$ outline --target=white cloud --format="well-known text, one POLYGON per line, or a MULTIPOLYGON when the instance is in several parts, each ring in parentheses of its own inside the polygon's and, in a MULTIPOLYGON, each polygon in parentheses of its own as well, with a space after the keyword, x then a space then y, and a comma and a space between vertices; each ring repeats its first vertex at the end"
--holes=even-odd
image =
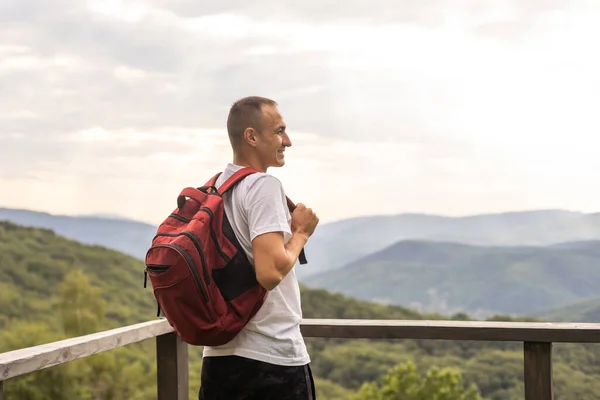
MULTIPOLYGON (((31 53, 30 49, 24 46, 15 46, 5 53, 10 53, 0 59, 0 73, 21 72, 21 71, 38 73, 42 73, 44 70, 61 68, 64 70, 73 70, 76 68, 81 68, 86 65, 79 57, 71 55, 58 53, 51 56, 45 57, 37 55, 31 53)), ((1 55, 2 49, 0 50, 1 55)))
POLYGON ((147 6, 139 2, 134 1, 112 0, 87 0, 86 3, 87 7, 92 11, 100 14, 127 22, 132 23, 140 21, 152 11, 147 6))
POLYGON ((27 55, 14 55, 3 58, 0 62, 0 71, 13 71, 26 70, 37 69, 42 68, 42 62, 40 58, 35 56, 27 55))
POLYGON ((118 79, 126 82, 137 81, 144 79, 148 77, 148 73, 145 71, 136 68, 132 68, 127 66, 119 66, 114 69, 114 76, 118 79))
POLYGON ((0 119, 3 118, 26 119, 30 119, 39 117, 38 116, 38 115, 30 110, 26 109, 19 109, 21 110, 16 110, 11 112, 6 110, 0 111, 0 119))
POLYGON ((4 56, 14 54, 23 54, 27 53, 31 50, 30 47, 21 45, 11 44, 0 44, 0 55, 4 56))
MULTIPOLYGON (((44 164, 32 175, 8 182, 2 204, 40 207, 33 197, 22 197, 19 193, 39 193, 54 188, 45 195, 45 208, 57 212, 68 212, 75 206, 80 212, 114 211, 147 221, 156 222, 170 209, 179 190, 186 186, 201 185, 230 161, 231 153, 225 131, 198 131, 182 128, 169 128, 146 131, 132 129, 112 130, 96 127, 74 133, 63 138, 76 146, 67 158, 57 162, 44 164)), ((318 211, 323 222, 366 213, 393 213, 399 210, 425 211, 432 207, 439 207, 440 195, 451 213, 467 213, 474 208, 468 197, 484 199, 486 207, 495 202, 494 197, 503 194, 519 185, 519 178, 503 179, 498 168, 487 170, 477 165, 483 160, 476 158, 426 158, 418 145, 376 141, 361 143, 306 133, 291 132, 293 145, 287 152, 287 165, 283 168, 269 171, 281 178, 291 199, 306 203, 318 211)), ((508 203, 504 196, 501 201, 491 206, 492 210, 508 203)))
POLYGON ((432 1, 395 3, 382 0, 368 8, 358 2, 321 4, 329 13, 306 1, 293 6, 280 2, 209 4, 185 1, 87 1, 87 6, 63 0, 38 5, 55 8, 51 16, 31 15, 31 23, 17 1, 6 14, 21 22, 0 26, 4 40, 0 48, 0 156, 2 194, 0 205, 22 206, 37 193, 50 193, 45 207, 54 212, 118 212, 153 221, 161 217, 182 185, 201 183, 228 162, 231 154, 224 129, 228 107, 235 99, 253 93, 275 98, 281 105, 295 145, 287 152, 288 166, 272 173, 281 176, 292 198, 315 206, 324 221, 360 214, 411 211, 458 214, 529 208, 566 208, 590 211, 599 209, 600 189, 593 185, 600 169, 597 109, 600 102, 600 56, 594 51, 599 31, 600 4, 589 2, 466 1, 459 3, 432 1), (263 11, 272 7, 278 18, 267 18, 263 11))
POLYGON ((200 36, 209 35, 222 39, 238 38, 239 39, 244 38, 250 35, 255 36, 260 36, 265 34, 265 30, 269 30, 273 23, 268 23, 264 26, 257 26, 251 18, 242 15, 228 14, 224 14, 208 15, 200 17, 183 19, 181 26, 188 31, 196 34, 200 36))
POLYGON ((2 138, 9 139, 15 139, 24 138, 25 136, 25 134, 21 132, 5 132, 7 133, 0 132, 0 139, 4 139, 2 138))
POLYGON ((182 150, 191 146, 206 146, 207 143, 223 142, 223 138, 226 137, 226 132, 222 130, 194 129, 177 127, 161 127, 150 130, 141 130, 134 128, 126 128, 114 130, 108 130, 100 126, 96 126, 71 133, 62 136, 59 140, 67 142, 94 143, 103 143, 108 145, 117 147, 122 146, 137 146, 146 144, 151 142, 162 143, 175 143, 185 146, 182 150))

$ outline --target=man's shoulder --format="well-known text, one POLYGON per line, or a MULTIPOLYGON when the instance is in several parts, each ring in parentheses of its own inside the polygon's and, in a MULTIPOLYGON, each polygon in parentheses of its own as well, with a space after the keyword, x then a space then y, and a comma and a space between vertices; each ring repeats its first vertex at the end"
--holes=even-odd
POLYGON ((246 177, 242 185, 240 185, 240 189, 242 189, 246 205, 249 206, 259 201, 270 203, 274 201, 277 202, 282 202, 286 196, 281 181, 276 177, 267 173, 259 173, 255 173, 246 177))
MULTIPOLYGON (((276 177, 266 172, 256 172, 245 177, 237 186, 243 187, 247 190, 260 191, 270 191, 268 190, 282 191, 283 187, 282 182, 276 177)), ((224 181, 223 177, 228 177, 232 175, 243 167, 230 164, 228 164, 220 180, 224 181)))
POLYGON ((257 172, 251 175, 250 175, 245 178, 246 182, 248 188, 259 191, 268 191, 272 190, 281 191, 283 188, 281 181, 276 177, 268 173, 262 172, 257 172))

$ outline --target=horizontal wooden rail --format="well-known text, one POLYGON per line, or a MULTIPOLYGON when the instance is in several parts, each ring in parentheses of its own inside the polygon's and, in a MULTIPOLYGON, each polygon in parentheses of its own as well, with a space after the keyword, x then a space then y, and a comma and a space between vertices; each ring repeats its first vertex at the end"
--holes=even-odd
MULTIPOLYGON (((305 319, 300 326, 304 337, 371 339, 404 339, 500 341, 516 341, 524 343, 524 375, 526 400, 553 400, 551 350, 553 342, 586 343, 600 343, 600 324, 582 323, 508 322, 483 321, 376 320, 325 319, 305 319)), ((2 381, 70 361, 156 337, 158 377, 158 399, 183 399, 188 397, 187 345, 182 342, 164 318, 151 321, 79 337, 0 354, 0 400, 3 398, 2 381)))
POLYGON ((486 341, 547 342, 590 343, 600 343, 600 324, 584 323, 509 322, 481 321, 410 320, 362 320, 340 319, 310 319, 303 321, 301 328, 304 336, 308 337, 369 339, 419 339, 463 341, 467 340, 486 341))
POLYGON ((22 349, 0 354, 0 380, 3 381, 8 379, 95 354, 162 335, 174 331, 166 320, 155 320, 101 332, 22 349))

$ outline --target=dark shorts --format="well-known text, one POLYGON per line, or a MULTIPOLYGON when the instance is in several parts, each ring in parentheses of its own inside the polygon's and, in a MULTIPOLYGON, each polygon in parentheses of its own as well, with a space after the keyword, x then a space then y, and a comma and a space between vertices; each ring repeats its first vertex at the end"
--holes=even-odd
POLYGON ((280 366, 236 356, 220 356, 216 357, 205 357, 202 364, 201 383, 198 400, 316 400, 313 377, 310 365, 298 366, 280 366))

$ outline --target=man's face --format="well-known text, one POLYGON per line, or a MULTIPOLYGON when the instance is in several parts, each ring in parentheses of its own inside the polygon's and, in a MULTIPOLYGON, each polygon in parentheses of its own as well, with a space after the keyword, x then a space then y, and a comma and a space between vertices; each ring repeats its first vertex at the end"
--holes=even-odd
POLYGON ((262 129, 258 136, 259 140, 256 148, 261 162, 265 169, 269 167, 282 167, 285 163, 285 148, 291 146, 292 144, 286 130, 286 126, 277 106, 262 106, 262 129))

